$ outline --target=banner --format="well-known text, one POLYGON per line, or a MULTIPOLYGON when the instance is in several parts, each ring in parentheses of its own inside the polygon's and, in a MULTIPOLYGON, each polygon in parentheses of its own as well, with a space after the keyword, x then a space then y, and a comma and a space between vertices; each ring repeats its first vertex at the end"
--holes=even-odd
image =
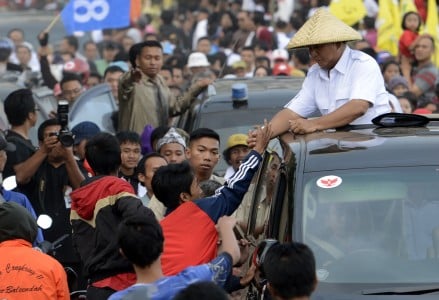
POLYGON ((400 0, 400 8, 401 20, 405 13, 410 12, 415 12, 417 13, 418 11, 415 5, 413 0, 400 0))
POLYGON ((428 0, 427 15, 426 23, 425 26, 424 33, 427 33, 432 36, 435 42, 435 52, 432 58, 433 62, 436 66, 439 66, 439 44, 438 23, 438 13, 437 9, 436 0, 428 0))
POLYGON ((366 15, 366 9, 364 4, 362 0, 332 0, 329 6, 329 11, 339 19, 348 25, 351 26, 361 21, 366 15))
POLYGON ((127 5, 127 0, 71 0, 64 8, 61 13, 61 17, 68 35, 76 31, 89 31, 101 29, 118 28, 127 27, 130 23, 130 5, 127 5))
POLYGON ((393 56, 397 57, 399 50, 398 45, 400 36, 402 32, 401 23, 401 19, 399 7, 399 4, 397 0, 379 0, 379 10, 377 20, 377 47, 379 51, 387 51, 393 56))

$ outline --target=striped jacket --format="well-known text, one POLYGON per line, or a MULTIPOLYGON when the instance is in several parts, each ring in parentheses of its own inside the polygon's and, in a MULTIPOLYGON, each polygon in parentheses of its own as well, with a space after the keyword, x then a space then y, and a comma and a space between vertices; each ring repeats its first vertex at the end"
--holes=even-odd
POLYGON ((165 239, 164 246, 164 251, 161 258, 163 273, 168 276, 177 274, 187 267, 207 263, 216 257, 218 235, 215 226, 219 218, 225 215, 231 215, 239 206, 262 160, 260 155, 256 151, 252 150, 240 166, 238 171, 229 179, 224 186, 217 190, 214 196, 208 197, 193 201, 185 202, 168 215, 160 222, 162 227, 165 239))

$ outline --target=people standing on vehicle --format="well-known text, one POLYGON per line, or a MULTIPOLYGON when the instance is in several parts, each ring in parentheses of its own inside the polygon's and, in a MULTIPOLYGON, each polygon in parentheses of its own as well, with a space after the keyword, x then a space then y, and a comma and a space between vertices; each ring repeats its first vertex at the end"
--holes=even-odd
POLYGON ((267 280, 267 287, 273 300, 309 300, 317 285, 316 266, 314 255, 311 249, 304 244, 297 242, 292 242, 283 244, 277 243, 268 248, 264 258, 262 252, 259 258, 264 275, 267 280))
POLYGON ((222 188, 217 190, 214 196, 200 199, 201 193, 198 179, 187 163, 173 164, 159 168, 153 177, 152 184, 155 195, 168 208, 168 213, 161 222, 166 242, 162 258, 162 266, 164 274, 169 275, 176 274, 188 266, 205 263, 214 258, 217 250, 218 237, 215 225, 221 216, 232 214, 240 204, 261 161, 261 155, 267 146, 270 134, 270 127, 267 123, 265 129, 257 129, 257 144, 248 155, 238 171, 222 188))
POLYGON ((152 300, 165 299, 172 299, 178 292, 194 282, 211 281, 222 287, 231 274, 233 265, 239 261, 240 255, 239 247, 233 232, 233 228, 235 224, 235 220, 230 217, 223 217, 218 220, 218 230, 222 238, 222 251, 218 256, 207 263, 195 266, 189 266, 174 276, 164 276, 161 266, 161 255, 163 252, 165 241, 165 235, 159 223, 153 219, 143 219, 138 217, 124 220, 119 227, 118 234, 118 239, 121 251, 133 264, 137 277, 137 282, 132 286, 111 296, 109 300, 128 299, 145 299, 145 297, 152 300))
POLYGON ((133 188, 136 195, 138 191, 139 186, 139 182, 137 173, 136 168, 141 156, 141 152, 140 137, 136 132, 132 131, 121 131, 116 134, 120 147, 121 151, 121 163, 117 175, 118 177, 123 179, 129 183, 133 188))
POLYGON ((135 44, 130 50, 130 62, 134 64, 132 69, 121 77, 119 89, 119 130, 133 130, 140 134, 143 130, 145 126, 149 124, 155 127, 168 124, 169 118, 182 113, 189 107, 199 93, 211 83, 211 80, 201 80, 190 87, 188 91, 181 97, 175 98, 172 94, 159 73, 163 63, 163 49, 161 44, 156 41, 146 41, 139 44, 135 44))
POLYGON ((151 152, 142 157, 138 164, 136 169, 139 181, 145 190, 145 194, 139 196, 143 204, 152 210, 156 217, 160 221, 163 217, 166 209, 161 202, 160 202, 155 198, 151 183, 152 178, 156 171, 159 167, 164 166, 168 164, 166 160, 163 156, 156 152, 151 152), (163 208, 159 209, 160 214, 158 215, 158 211, 153 208, 150 204, 153 199, 159 203, 163 208))
MULTIPOLYGON (((293 37, 288 45, 288 49, 308 47, 310 52, 311 58, 317 62, 309 69, 301 90, 271 121, 274 137, 288 130, 297 134, 303 134, 342 126, 350 124, 370 124, 372 119, 376 116, 390 111, 389 99, 378 64, 374 59, 362 52, 350 49, 345 42, 361 39, 361 35, 350 27, 338 19, 325 9, 319 9, 300 29, 293 37), (318 109, 323 116, 313 119, 305 119, 317 111, 318 109), (366 81, 368 88, 363 88, 366 81)), ((250 137, 249 146, 253 143, 250 137)))
POLYGON ((49 299, 68 300, 70 297, 66 274, 63 268, 59 262, 50 256, 32 248, 32 244, 37 236, 37 224, 34 218, 25 208, 18 204, 13 202, 0 202, 0 298, 5 299, 13 299, 22 300, 29 299, 42 300, 49 299))
POLYGON ((189 145, 186 149, 186 156, 189 163, 193 170, 198 182, 201 182, 210 179, 220 182, 222 184, 224 183, 224 179, 214 174, 213 171, 219 160, 220 156, 219 152, 220 142, 220 136, 214 130, 207 128, 198 128, 190 133, 189 145))
POLYGON ((158 152, 166 159, 169 164, 174 163, 180 163, 186 160, 186 156, 185 152, 186 148, 186 143, 184 139, 176 130, 176 129, 171 127, 167 133, 161 138, 157 142, 156 147, 158 152))
POLYGON ((72 205, 70 217, 73 233, 73 240, 84 267, 84 274, 89 281, 89 285, 87 289, 87 299, 92 300, 106 299, 115 292, 126 288, 135 283, 136 278, 131 263, 120 254, 115 233, 119 224, 127 218, 136 216, 142 219, 154 218, 153 213, 147 208, 143 206, 141 201, 137 198, 131 185, 123 179, 116 177, 121 163, 121 149, 116 137, 108 133, 99 133, 88 141, 86 147, 86 159, 96 175, 85 180, 80 187, 71 193, 72 205))
POLYGON ((226 180, 232 176, 238 169, 243 160, 247 155, 250 151, 247 142, 247 136, 248 135, 244 134, 237 133, 232 135, 228 138, 226 148, 223 152, 223 157, 226 162, 229 166, 224 177, 226 180))

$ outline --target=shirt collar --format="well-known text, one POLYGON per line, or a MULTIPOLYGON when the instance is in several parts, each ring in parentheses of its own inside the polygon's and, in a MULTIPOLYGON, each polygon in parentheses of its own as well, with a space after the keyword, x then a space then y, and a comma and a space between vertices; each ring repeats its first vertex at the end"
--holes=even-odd
POLYGON ((347 72, 348 68, 349 57, 350 57, 352 51, 346 44, 345 50, 344 50, 342 55, 337 63, 334 68, 334 69, 343 74, 344 74, 347 72))

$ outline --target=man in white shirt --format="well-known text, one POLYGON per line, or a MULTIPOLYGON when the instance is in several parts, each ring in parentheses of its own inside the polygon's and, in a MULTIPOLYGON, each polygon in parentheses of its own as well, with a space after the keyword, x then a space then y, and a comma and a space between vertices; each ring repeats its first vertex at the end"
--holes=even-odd
MULTIPOLYGON (((296 134, 303 134, 347 125, 370 124, 372 119, 381 114, 390 112, 389 97, 385 89, 384 82, 378 65, 373 58, 359 51, 351 49, 346 45, 346 41, 361 40, 361 35, 324 9, 319 9, 300 29, 288 44, 288 49, 309 47, 311 57, 316 63, 309 70, 300 92, 271 120, 274 137, 288 130, 296 134), (306 119, 316 111, 320 111, 322 116, 318 118, 306 119)), ((249 137, 249 147, 253 144, 252 137, 249 137)))

